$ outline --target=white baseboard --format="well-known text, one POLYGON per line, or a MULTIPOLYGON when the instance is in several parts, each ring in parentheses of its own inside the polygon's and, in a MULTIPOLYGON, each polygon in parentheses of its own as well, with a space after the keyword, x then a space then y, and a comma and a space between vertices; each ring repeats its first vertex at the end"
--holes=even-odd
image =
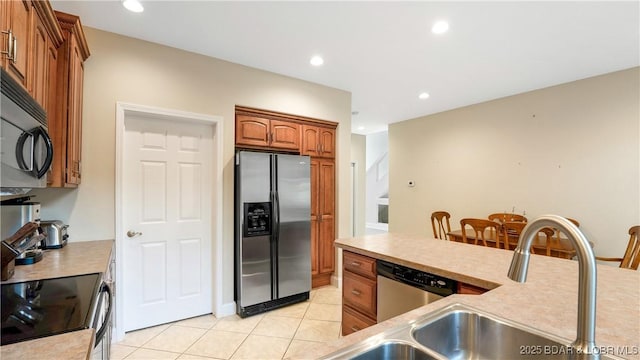
POLYGON ((236 313, 236 306, 235 302, 228 302, 230 303, 225 303, 220 306, 220 308, 216 311, 215 316, 218 318, 220 318, 233 315, 236 313))

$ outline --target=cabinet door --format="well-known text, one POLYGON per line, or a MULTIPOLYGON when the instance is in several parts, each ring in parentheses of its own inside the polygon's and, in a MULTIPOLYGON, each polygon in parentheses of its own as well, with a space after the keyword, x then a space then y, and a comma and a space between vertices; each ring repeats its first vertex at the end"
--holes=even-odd
POLYGON ((44 108, 47 113, 49 131, 54 149, 54 158, 51 166, 47 174, 47 186, 59 186, 63 178, 62 172, 63 166, 63 159, 66 153, 61 150, 62 139, 66 134, 60 121, 55 120, 60 118, 56 112, 58 108, 57 93, 58 95, 57 82, 58 76, 57 72, 58 50, 54 43, 51 39, 47 39, 47 67, 48 75, 45 81, 45 85, 47 93, 44 108))
POLYGON ((319 201, 319 171, 318 160, 311 160, 310 169, 311 179, 311 270, 312 276, 319 274, 319 246, 318 242, 319 232, 319 219, 318 215, 319 201))
POLYGON ((296 150, 300 148, 300 124, 284 121, 274 120, 270 120, 270 136, 271 138, 270 147, 274 148, 296 150))
POLYGON ((335 129, 327 128, 319 128, 319 136, 320 148, 321 152, 320 156, 330 158, 335 158, 335 133, 336 133, 335 129))
POLYGON ((335 250, 333 245, 335 238, 335 166, 333 160, 319 160, 319 187, 318 196, 320 197, 318 215, 320 219, 319 227, 319 237, 320 273, 330 273, 334 271, 335 257, 335 250))
POLYGON ((315 126, 303 125, 302 128, 302 138, 301 155, 319 156, 320 145, 319 142, 319 128, 315 126))
POLYGON ((3 19, 4 26, 3 31, 11 31, 13 41, 9 43, 8 38, 8 34, 2 34, 2 51, 9 51, 12 55, 14 59, 10 60, 3 54, 3 65, 10 75, 13 77, 27 89, 28 67, 28 52, 30 40, 30 15, 33 11, 30 1, 19 0, 17 1, 2 1, 6 12, 3 16, 8 18, 3 19))
POLYGON ((83 78, 84 74, 83 61, 77 42, 76 37, 73 35, 69 37, 70 44, 69 75, 69 100, 67 155, 67 168, 66 185, 76 185, 80 184, 81 178, 81 148, 82 116, 83 90, 83 78))
POLYGON ((269 120, 252 116, 238 114, 236 117, 236 144, 239 145, 265 146, 269 146, 269 136, 270 130, 269 125, 269 120))
POLYGON ((46 83, 49 76, 48 58, 47 54, 48 50, 49 37, 44 24, 40 17, 36 11, 31 11, 32 33, 29 58, 32 63, 30 67, 31 72, 28 78, 28 89, 36 101, 46 110, 47 106, 47 97, 48 93, 46 83))

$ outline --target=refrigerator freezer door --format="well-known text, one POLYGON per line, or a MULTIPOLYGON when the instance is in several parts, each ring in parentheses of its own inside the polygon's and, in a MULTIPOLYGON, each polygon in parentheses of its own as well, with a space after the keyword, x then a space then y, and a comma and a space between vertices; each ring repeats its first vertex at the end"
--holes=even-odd
POLYGON ((239 251, 236 255, 236 262, 240 262, 237 276, 239 301, 241 306, 245 307, 271 300, 272 296, 271 280, 272 276, 271 253, 271 235, 251 236, 244 236, 245 203, 265 203, 270 202, 271 184, 271 155, 266 153, 240 152, 238 170, 236 174, 240 191, 238 200, 242 206, 236 206, 236 217, 240 217, 236 224, 239 228, 235 230, 240 237, 239 251))
POLYGON ((277 159, 277 207, 279 222, 275 230, 278 235, 277 249, 278 257, 278 298, 281 298, 310 291, 311 287, 310 238, 311 234, 310 225, 310 160, 309 156, 283 155, 278 154, 277 159))

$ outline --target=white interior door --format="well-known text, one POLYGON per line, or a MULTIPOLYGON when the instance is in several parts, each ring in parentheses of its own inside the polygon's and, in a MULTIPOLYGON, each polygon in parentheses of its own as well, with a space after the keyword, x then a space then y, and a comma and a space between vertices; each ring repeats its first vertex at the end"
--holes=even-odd
POLYGON ((123 238, 124 332, 212 312, 211 285, 211 274, 212 242, 211 233, 213 173, 213 127, 209 125, 168 119, 162 116, 128 114, 125 119, 122 193, 123 231, 127 233, 123 238))

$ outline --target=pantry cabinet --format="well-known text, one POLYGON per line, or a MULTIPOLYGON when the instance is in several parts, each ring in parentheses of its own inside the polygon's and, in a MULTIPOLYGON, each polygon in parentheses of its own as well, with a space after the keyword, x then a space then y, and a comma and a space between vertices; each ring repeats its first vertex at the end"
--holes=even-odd
POLYGON ((311 255, 312 271, 312 286, 316 287, 330 284, 330 279, 335 269, 335 250, 333 245, 335 238, 335 164, 333 160, 312 158, 311 163, 311 241, 312 251, 311 255))

